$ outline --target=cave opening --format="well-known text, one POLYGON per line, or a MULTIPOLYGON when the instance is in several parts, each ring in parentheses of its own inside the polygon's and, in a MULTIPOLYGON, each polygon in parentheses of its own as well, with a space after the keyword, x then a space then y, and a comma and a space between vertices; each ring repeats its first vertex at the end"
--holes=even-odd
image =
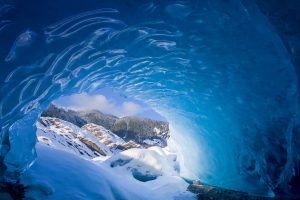
MULTIPOLYGON (((176 194, 179 191, 185 191, 189 180, 182 176, 180 170, 184 160, 179 151, 178 145, 171 136, 172 132, 167 119, 146 104, 106 87, 97 90, 60 96, 41 109, 37 112, 28 114, 22 119, 14 123, 10 129, 10 150, 6 157, 5 163, 13 170, 17 170, 18 174, 8 174, 15 186, 21 183, 21 187, 12 193, 20 193, 28 198, 48 198, 61 198, 63 193, 60 188, 71 190, 79 186, 85 188, 84 176, 96 176, 90 181, 95 181, 95 189, 105 184, 115 189, 120 183, 107 179, 123 179, 126 184, 125 190, 130 191, 130 199, 136 192, 132 192, 132 188, 140 187, 144 189, 146 193, 152 191, 159 191, 156 187, 163 184, 178 188, 167 191, 160 191, 157 199, 176 194), (69 180, 72 175, 72 183, 59 184, 59 180, 63 177, 69 180), (21 128, 27 131, 26 139, 18 137, 21 128), (103 174, 103 169, 109 176, 98 176, 93 173, 103 174), (55 166, 55 170, 48 166, 55 166), (98 165, 93 168, 89 165, 98 165), (144 183, 140 184, 133 180, 144 183), (13 178, 17 180, 15 184, 13 178), (68 173, 63 171, 67 169, 68 173), (102 179, 102 181, 94 179, 102 179)), ((191 194, 183 194, 181 198, 192 198, 191 194)), ((74 189, 73 195, 81 194, 74 189)), ((108 189, 102 198, 107 198, 108 189)), ((90 198, 101 198, 90 194, 90 198)), ((82 188, 82 192, 90 193, 82 188)))

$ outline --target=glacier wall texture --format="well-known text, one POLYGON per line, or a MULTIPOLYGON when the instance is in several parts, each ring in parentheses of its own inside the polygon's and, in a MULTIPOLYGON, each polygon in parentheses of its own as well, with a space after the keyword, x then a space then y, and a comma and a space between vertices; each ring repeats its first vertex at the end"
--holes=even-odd
POLYGON ((35 140, 33 122, 41 111, 54 99, 62 95, 77 92, 97 90, 102 87, 110 87, 148 104, 168 119, 172 128, 173 146, 181 153, 181 175, 187 178, 198 178, 204 182, 219 186, 246 191, 254 194, 271 195, 275 193, 294 194, 297 188, 298 165, 299 161, 299 111, 297 69, 290 50, 276 26, 276 22, 269 19, 262 8, 270 8, 263 4, 240 0, 162 1, 96 1, 92 0, 88 3, 80 0, 72 1, 1 1, 0 6, 0 74, 1 174, 2 179, 16 180, 19 174, 30 167, 35 158, 34 144, 35 140))

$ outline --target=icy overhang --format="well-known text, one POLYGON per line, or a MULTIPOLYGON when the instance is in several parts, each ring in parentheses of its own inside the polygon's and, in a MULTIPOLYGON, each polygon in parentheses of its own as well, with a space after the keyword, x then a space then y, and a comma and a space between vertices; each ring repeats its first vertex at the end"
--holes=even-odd
POLYGON ((20 166, 15 158, 5 156, 29 151, 34 148, 33 135, 16 148, 12 134, 22 138, 22 131, 13 133, 11 125, 19 119, 28 120, 33 111, 37 117, 38 111, 60 95, 93 90, 106 86, 113 88, 148 104, 167 118, 173 128, 174 145, 182 155, 182 175, 191 178, 198 177, 205 182, 220 186, 266 195, 273 191, 285 191, 291 178, 297 154, 294 139, 295 127, 298 123, 298 96, 297 77, 290 56, 278 35, 253 3, 241 1, 219 1, 158 2, 144 3, 92 1, 88 4, 79 1, 73 2, 74 8, 67 3, 42 4, 35 2, 26 4, 19 2, 14 5, 1 5, 2 28, 0 34, 4 45, 1 50, 1 68, 0 105, 2 146, 1 147, 2 157, 10 161, 9 170, 19 172, 34 159, 22 160, 20 166), (6 135, 10 138, 11 152, 6 155, 9 145, 6 135))

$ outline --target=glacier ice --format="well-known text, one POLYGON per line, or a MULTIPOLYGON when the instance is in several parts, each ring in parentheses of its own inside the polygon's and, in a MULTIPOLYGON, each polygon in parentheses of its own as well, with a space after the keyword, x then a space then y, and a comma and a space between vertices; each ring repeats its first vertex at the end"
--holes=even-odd
POLYGON ((172 127, 173 149, 181 153, 181 175, 191 179, 198 178, 203 181, 214 185, 246 191, 256 194, 266 195, 279 192, 290 192, 289 181, 299 163, 299 142, 295 141, 299 132, 298 96, 298 79, 291 56, 272 25, 253 2, 235 0, 171 1, 112 1, 91 1, 87 4, 80 0, 74 1, 71 8, 68 1, 48 1, 42 3, 35 0, 25 2, 21 1, 0 3, 1 81, 0 90, 1 158, 6 166, 0 169, 7 172, 5 178, 16 179, 15 175, 27 169, 34 159, 34 143, 33 116, 37 116, 40 109, 61 95, 94 90, 107 86, 146 103, 168 119, 172 127), (25 130, 13 128, 23 125, 17 120, 24 120, 25 130), (24 157, 19 156, 18 152, 24 152, 24 157))

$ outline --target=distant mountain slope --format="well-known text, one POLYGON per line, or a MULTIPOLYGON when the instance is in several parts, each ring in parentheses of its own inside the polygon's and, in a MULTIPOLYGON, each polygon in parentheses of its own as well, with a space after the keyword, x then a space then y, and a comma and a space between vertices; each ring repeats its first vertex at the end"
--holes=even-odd
POLYGON ((87 122, 81 118, 77 112, 72 110, 66 110, 58 107, 53 104, 50 104, 47 109, 43 112, 41 113, 41 117, 49 117, 58 118, 68 122, 72 123, 77 126, 80 127, 86 124, 87 122))
POLYGON ((118 118, 118 117, 111 115, 102 113, 102 112, 95 110, 91 110, 89 111, 78 111, 77 113, 82 119, 88 123, 91 123, 99 125, 104 127, 107 129, 111 130, 115 122, 118 118))
POLYGON ((36 124, 37 128, 37 136, 40 143, 44 144, 53 148, 62 150, 76 154, 82 156, 86 158, 93 158, 101 156, 109 156, 114 153, 132 148, 141 148, 141 146, 133 141, 126 142, 121 138, 116 135, 110 131, 101 126, 93 124, 88 124, 80 128, 73 124, 57 118, 45 117, 40 117, 36 124))
POLYGON ((146 119, 134 117, 124 117, 117 120, 112 128, 112 131, 116 134, 121 137, 126 141, 133 140, 138 143, 144 145, 154 146, 158 146, 162 147, 167 146, 167 140, 169 137, 169 124, 166 122, 149 119, 146 119))
POLYGON ((54 105, 55 104, 50 104, 48 108, 40 115, 43 117, 53 117, 57 118, 70 122, 79 127, 81 127, 85 125, 85 124, 92 123, 100 125, 106 128, 106 129, 110 129, 118 118, 112 115, 105 114, 99 111, 94 110, 88 111, 76 111, 68 109, 60 108, 54 105))
POLYGON ((63 108, 58 107, 51 103, 48 108, 40 115, 43 117, 51 117, 58 118, 70 122, 79 127, 87 126, 85 125, 89 124, 93 124, 101 126, 111 131, 120 137, 127 142, 132 141, 145 147, 156 146, 164 147, 167 146, 167 140, 169 137, 169 126, 168 122, 154 120, 135 117, 127 117, 119 118, 113 115, 105 114, 101 112, 96 110, 86 111, 81 111, 67 110, 63 108))

